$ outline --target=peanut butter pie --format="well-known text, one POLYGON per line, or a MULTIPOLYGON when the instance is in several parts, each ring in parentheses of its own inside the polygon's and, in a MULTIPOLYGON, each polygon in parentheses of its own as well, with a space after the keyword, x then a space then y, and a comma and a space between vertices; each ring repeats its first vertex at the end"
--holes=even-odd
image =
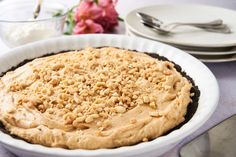
POLYGON ((69 51, 38 58, 28 62, 14 69, 9 71, 0 78, 0 120, 3 125, 5 130, 10 134, 31 143, 39 144, 50 147, 60 147, 70 149, 88 149, 111 148, 123 146, 132 145, 154 139, 166 133, 184 121, 188 106, 192 101, 192 97, 194 94, 191 90, 195 84, 191 81, 175 68, 175 64, 167 60, 156 59, 147 54, 129 50, 107 47, 102 48, 88 48, 78 51, 69 51))

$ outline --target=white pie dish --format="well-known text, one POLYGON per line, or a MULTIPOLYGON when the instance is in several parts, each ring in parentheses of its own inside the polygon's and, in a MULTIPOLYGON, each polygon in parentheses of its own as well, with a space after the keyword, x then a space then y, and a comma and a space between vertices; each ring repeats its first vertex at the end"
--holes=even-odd
POLYGON ((61 157, 90 157, 94 156, 105 157, 112 156, 116 157, 125 156, 135 156, 140 157, 144 156, 155 157, 164 153, 174 147, 176 144, 196 130, 206 122, 214 111, 218 103, 219 95, 219 91, 217 82, 214 76, 208 68, 198 60, 186 53, 178 49, 161 43, 139 38, 135 38, 117 35, 81 35, 79 36, 72 36, 50 39, 29 44, 12 50, 0 57, 0 73, 5 71, 18 64, 26 59, 36 58, 49 53, 67 50, 79 49, 90 46, 91 47, 98 47, 109 46, 140 51, 143 52, 148 52, 157 53, 168 58, 170 60, 181 66, 184 71, 193 79, 201 92, 198 108, 193 117, 184 125, 179 129, 177 129, 166 135, 160 137, 152 141, 138 144, 133 146, 128 146, 112 149, 86 150, 70 150, 59 148, 51 148, 35 144, 28 143, 22 140, 16 139, 3 132, 0 132, 0 144, 18 156, 31 157, 42 157, 40 156, 50 157, 54 156, 61 157))

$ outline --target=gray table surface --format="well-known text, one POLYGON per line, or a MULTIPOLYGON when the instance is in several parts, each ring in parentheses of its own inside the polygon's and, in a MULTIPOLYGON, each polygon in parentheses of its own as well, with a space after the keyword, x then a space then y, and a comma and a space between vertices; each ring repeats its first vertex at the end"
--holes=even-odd
MULTIPOLYGON (((177 157, 178 155, 179 148, 189 141, 190 141, 199 135, 218 123, 236 113, 236 91, 235 93, 236 87, 236 62, 229 62, 227 63, 207 63, 206 66, 213 72, 217 79, 219 84, 220 90, 220 99, 219 104, 215 112, 209 120, 199 129, 194 133, 179 143, 177 147, 174 148, 161 157, 177 157)), ((146 5, 158 4, 163 3, 201 3, 221 6, 233 9, 236 9, 236 0, 158 0, 160 1, 154 0, 128 0, 130 1, 124 0, 120 0, 117 7, 118 12, 120 12, 121 17, 124 17, 130 10, 146 5)), ((10 153, 0 146, 0 157, 17 157, 10 153)), ((0 41, 0 49, 1 47, 0 55, 7 52, 8 48, 0 41)), ((116 33, 123 34, 125 29, 122 23, 116 33)), ((73 0, 67 0, 72 4, 77 1, 73 0)))

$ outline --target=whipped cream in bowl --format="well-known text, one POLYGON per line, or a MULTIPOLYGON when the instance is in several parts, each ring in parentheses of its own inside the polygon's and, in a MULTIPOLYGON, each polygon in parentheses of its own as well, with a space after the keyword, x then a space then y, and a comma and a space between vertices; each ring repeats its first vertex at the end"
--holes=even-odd
POLYGON ((0 35, 5 44, 10 47, 15 47, 32 42, 48 38, 53 37, 59 36, 63 34, 64 24, 66 16, 66 6, 63 4, 53 0, 49 2, 50 1, 43 1, 40 14, 37 19, 33 19, 33 9, 35 5, 35 1, 24 0, 20 3, 15 0, 11 0, 9 1, 5 1, 1 3, 0 19, 0 35), (58 16, 53 16, 57 13, 61 13, 58 16))

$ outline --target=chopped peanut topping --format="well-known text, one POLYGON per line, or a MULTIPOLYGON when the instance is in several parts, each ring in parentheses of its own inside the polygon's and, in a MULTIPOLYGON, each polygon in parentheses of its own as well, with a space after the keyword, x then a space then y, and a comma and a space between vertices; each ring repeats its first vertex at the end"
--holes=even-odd
MULTIPOLYGON (((48 57, 46 62, 43 57, 35 60, 42 64, 39 69, 35 65, 32 70, 33 75, 26 80, 16 80, 11 83, 8 90, 12 92, 17 92, 21 91, 22 96, 17 105, 21 105, 27 103, 35 107, 42 113, 46 112, 50 114, 56 113, 58 110, 63 109, 64 115, 64 123, 68 125, 80 126, 80 123, 92 123, 98 119, 108 123, 106 120, 109 116, 114 116, 118 114, 123 114, 139 105, 145 105, 155 110, 158 108, 157 103, 158 101, 153 90, 168 91, 175 91, 177 80, 172 76, 173 64, 169 62, 156 60, 144 54, 138 55, 134 52, 126 50, 120 51, 119 49, 111 48, 105 52, 106 48, 98 49, 89 48, 87 49, 63 54, 65 57, 56 58, 57 55, 48 57), (156 64, 159 62, 163 62, 163 64, 156 64), (33 92, 34 97, 30 98, 33 92)), ((166 97, 168 99, 175 99, 179 94, 166 97)), ((104 129, 108 125, 101 124, 104 129)), ((158 116, 155 114, 151 113, 150 116, 158 116)), ((131 123, 135 123, 133 119, 131 123)))

